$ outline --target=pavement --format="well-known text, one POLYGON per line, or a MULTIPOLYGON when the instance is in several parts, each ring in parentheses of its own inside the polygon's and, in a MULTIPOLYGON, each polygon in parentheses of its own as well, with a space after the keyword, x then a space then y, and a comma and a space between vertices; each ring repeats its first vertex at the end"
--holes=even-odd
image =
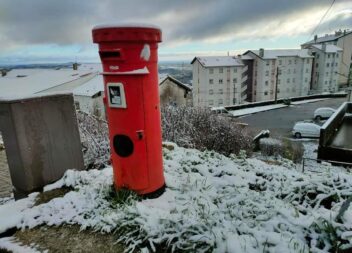
POLYGON ((0 198, 9 197, 11 197, 10 196, 12 192, 12 186, 6 157, 5 150, 0 150, 0 198))
MULTIPOLYGON (((313 120, 314 111, 320 107, 330 107, 336 109, 344 102, 346 102, 346 98, 330 98, 328 99, 322 100, 304 104, 298 104, 287 107, 277 109, 258 113, 245 116, 238 118, 241 122, 248 124, 250 128, 259 133, 259 131, 268 129, 273 136, 291 137, 291 131, 294 125, 298 121, 309 120, 313 120)), ((320 122, 321 125, 324 122, 320 122)))

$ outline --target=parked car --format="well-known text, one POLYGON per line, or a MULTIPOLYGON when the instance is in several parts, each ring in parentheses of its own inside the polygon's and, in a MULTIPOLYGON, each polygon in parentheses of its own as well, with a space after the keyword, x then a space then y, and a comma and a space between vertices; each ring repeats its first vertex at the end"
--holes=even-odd
POLYGON ((294 126, 292 132, 293 136, 296 138, 306 137, 319 138, 320 136, 320 126, 314 123, 310 122, 297 122, 294 126))
POLYGON ((314 119, 319 120, 329 118, 335 111, 335 109, 327 107, 322 107, 324 108, 319 108, 315 110, 314 115, 314 119))

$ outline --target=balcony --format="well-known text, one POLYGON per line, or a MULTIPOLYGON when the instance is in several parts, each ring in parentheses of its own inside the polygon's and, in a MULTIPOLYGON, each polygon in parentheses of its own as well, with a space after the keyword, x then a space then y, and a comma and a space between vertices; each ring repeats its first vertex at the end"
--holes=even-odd
POLYGON ((244 75, 246 76, 242 77, 241 82, 242 83, 243 83, 248 80, 248 75, 244 75))

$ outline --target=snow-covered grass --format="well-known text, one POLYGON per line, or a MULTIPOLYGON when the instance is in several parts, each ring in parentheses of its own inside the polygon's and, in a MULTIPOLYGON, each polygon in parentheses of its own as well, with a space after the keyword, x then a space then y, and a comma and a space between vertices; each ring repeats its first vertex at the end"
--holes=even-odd
MULTIPOLYGON (((4 249, 10 252, 17 253, 37 253, 41 252, 37 250, 35 246, 36 245, 31 245, 30 247, 22 245, 21 243, 15 241, 17 240, 13 237, 3 237, 5 238, 0 238, 0 253, 2 249, 4 249)), ((45 252, 47 252, 46 250, 45 252)))
POLYGON ((115 232, 119 240, 127 245, 126 249, 127 253, 138 247, 144 253, 159 247, 171 249, 175 251, 206 252, 327 252, 341 246, 352 246, 352 207, 341 216, 341 221, 337 221, 336 217, 345 199, 352 195, 352 175, 346 170, 328 165, 319 165, 319 173, 307 171, 302 174, 301 167, 297 167, 291 161, 279 158, 279 165, 271 165, 255 158, 245 158, 243 154, 227 157, 214 152, 182 148, 168 142, 168 146, 174 145, 174 149, 164 148, 164 166, 167 188, 165 193, 157 199, 139 200, 132 195, 122 202, 111 202, 112 184, 112 167, 101 170, 79 171, 68 171, 60 181, 47 189, 64 186, 74 187, 73 191, 60 198, 56 198, 45 204, 28 208, 22 212, 22 219, 16 224, 20 228, 31 228, 44 224, 49 225, 80 224, 83 229, 90 228, 102 232, 115 232))

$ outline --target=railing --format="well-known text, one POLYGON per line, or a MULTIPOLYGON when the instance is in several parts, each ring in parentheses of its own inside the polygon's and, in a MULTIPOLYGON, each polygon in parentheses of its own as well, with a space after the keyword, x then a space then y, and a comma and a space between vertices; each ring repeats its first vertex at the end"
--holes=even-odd
POLYGON ((246 75, 241 79, 241 83, 245 82, 246 80, 247 82, 248 76, 249 75, 246 75))
POLYGON ((242 69, 242 74, 246 72, 248 69, 248 65, 244 65, 246 66, 242 69))

